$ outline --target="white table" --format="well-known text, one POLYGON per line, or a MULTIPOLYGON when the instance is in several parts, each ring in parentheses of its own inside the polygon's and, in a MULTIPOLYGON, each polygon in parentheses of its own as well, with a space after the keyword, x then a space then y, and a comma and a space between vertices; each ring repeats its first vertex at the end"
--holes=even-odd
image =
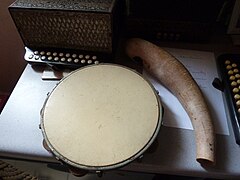
MULTIPOLYGON (((47 96, 47 93, 51 91, 58 81, 51 80, 47 81, 41 79, 42 72, 43 68, 34 68, 30 65, 27 65, 24 71, 0 116, 0 156, 4 158, 11 158, 47 162, 52 163, 57 162, 54 157, 43 148, 42 143, 43 138, 39 128, 40 118, 40 111, 47 96)), ((236 178, 240 179, 240 148, 235 142, 231 127, 229 136, 221 135, 217 135, 217 143, 216 147, 217 151, 217 158, 216 166, 214 167, 203 168, 195 159, 195 146, 194 133, 192 130, 188 130, 166 127, 162 126, 155 143, 144 156, 141 162, 134 162, 120 169, 140 172, 155 173, 162 173, 179 175, 208 177, 219 178, 236 178)))

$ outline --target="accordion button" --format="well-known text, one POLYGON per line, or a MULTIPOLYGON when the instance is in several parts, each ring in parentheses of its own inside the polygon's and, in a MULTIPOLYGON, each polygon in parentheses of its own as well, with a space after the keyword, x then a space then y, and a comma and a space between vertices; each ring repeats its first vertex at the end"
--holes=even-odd
POLYGON ((77 63, 79 62, 79 59, 74 59, 74 62, 77 63))
POLYGON ((85 59, 89 59, 90 57, 91 56, 87 55, 86 54, 85 59))
POLYGON ((228 60, 226 60, 225 63, 226 65, 232 63, 228 60))
POLYGON ((41 56, 41 60, 45 60, 46 58, 46 56, 41 56))
POLYGON ((64 58, 61 58, 62 63, 63 62, 67 59, 63 57, 64 58))
POLYGON ((41 50, 40 55, 44 55, 45 53, 46 52, 42 51, 41 50))
POLYGON ((97 56, 92 56, 92 59, 95 60, 97 59, 97 56))
POLYGON ((84 59, 82 59, 81 62, 83 64, 87 61, 84 59))
POLYGON ((46 55, 50 56, 51 54, 51 52, 47 52, 46 55))
POLYGON ((92 63, 92 60, 88 60, 87 63, 90 64, 92 63))
POLYGON ((68 62, 72 62, 72 58, 68 58, 67 60, 68 62))
POLYGON ((57 53, 55 52, 54 51, 53 56, 57 56, 57 53))
POLYGON ((240 106, 240 101, 239 99, 236 103, 237 106, 240 106))
POLYGON ((99 61, 94 61, 94 64, 99 64, 99 61))
POLYGON ((48 59, 49 60, 51 61, 53 59, 52 56, 49 56, 48 59))
POLYGON ((58 61, 59 59, 59 57, 54 57, 54 61, 58 61))
POLYGON ((234 69, 233 71, 234 73, 238 73, 240 71, 238 69, 234 69))
POLYGON ((240 95, 239 94, 235 94, 234 97, 235 100, 239 100, 240 99, 240 95))
POLYGON ((38 51, 34 51, 34 53, 36 56, 39 52, 38 51))
POLYGON ((236 81, 232 81, 234 82, 231 82, 231 86, 234 86, 232 87, 237 86, 237 82, 236 81))
POLYGON ((83 57, 83 55, 79 55, 79 58, 82 59, 83 57))
POLYGON ((240 113, 240 108, 238 108, 238 113, 240 113))
POLYGON ((67 52, 66 57, 70 57, 70 54, 68 53, 67 52))
POLYGON ((228 73, 230 75, 232 75, 234 72, 231 70, 229 70, 228 73))
POLYGON ((61 57, 65 55, 63 53, 59 53, 60 58, 61 57))
POLYGON ((227 65, 226 68, 227 69, 229 70, 233 68, 232 67, 231 65, 227 65))
POLYGON ((72 54, 72 57, 75 58, 78 56, 76 54, 72 54))
POLYGON ((35 60, 38 60, 40 58, 37 54, 35 57, 35 60))
POLYGON ((237 67, 237 64, 233 63, 232 66, 232 67, 236 68, 234 67, 237 67))
POLYGON ((239 91, 239 89, 237 88, 233 88, 233 93, 238 93, 239 91))
POLYGON ((35 56, 32 54, 27 57, 30 59, 31 59, 35 56))

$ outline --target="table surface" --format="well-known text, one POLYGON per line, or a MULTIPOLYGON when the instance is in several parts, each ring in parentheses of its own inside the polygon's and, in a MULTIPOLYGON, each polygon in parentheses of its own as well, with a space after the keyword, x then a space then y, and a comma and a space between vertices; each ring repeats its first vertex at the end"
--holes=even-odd
MULTIPOLYGON (((40 111, 46 98, 48 93, 54 88, 58 81, 54 80, 43 80, 41 79, 43 68, 27 65, 24 71, 11 95, 0 116, 0 156, 6 158, 12 158, 48 162, 57 162, 55 158, 48 152, 42 146, 43 137, 40 128, 39 130, 40 118, 40 111)), ((229 125, 230 135, 216 135, 216 165, 213 167, 202 167, 195 159, 195 146, 194 131, 190 130, 181 129, 162 126, 154 144, 145 152, 141 161, 135 161, 121 168, 121 170, 127 170, 139 172, 154 173, 162 173, 179 175, 204 177, 213 178, 240 178, 240 148, 235 142, 234 136, 232 130, 231 125, 229 125)))

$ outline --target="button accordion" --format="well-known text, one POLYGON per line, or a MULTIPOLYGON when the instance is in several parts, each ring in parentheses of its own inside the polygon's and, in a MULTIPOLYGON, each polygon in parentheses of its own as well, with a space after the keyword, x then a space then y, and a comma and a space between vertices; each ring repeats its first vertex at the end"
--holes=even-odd
POLYGON ((8 7, 12 17, 26 48, 25 60, 31 63, 44 63, 56 65, 67 65, 76 68, 87 64, 91 64, 101 62, 107 62, 111 61, 115 51, 118 37, 117 36, 119 28, 116 26, 119 24, 122 10, 122 6, 118 0, 73 0, 69 1, 63 0, 52 1, 48 0, 18 0, 8 7))

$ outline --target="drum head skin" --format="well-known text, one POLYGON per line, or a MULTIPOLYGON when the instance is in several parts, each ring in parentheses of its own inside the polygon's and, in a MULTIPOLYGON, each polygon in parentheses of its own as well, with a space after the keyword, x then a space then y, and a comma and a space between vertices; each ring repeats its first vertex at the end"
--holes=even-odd
POLYGON ((55 87, 46 100, 41 113, 41 127, 44 138, 54 155, 69 164, 79 168, 90 170, 104 170, 116 168, 125 165, 140 156, 150 145, 154 140, 160 128, 162 115, 160 102, 158 96, 150 83, 144 79, 141 75, 130 69, 122 66, 110 64, 101 64, 82 68, 75 71, 65 78, 55 87))

